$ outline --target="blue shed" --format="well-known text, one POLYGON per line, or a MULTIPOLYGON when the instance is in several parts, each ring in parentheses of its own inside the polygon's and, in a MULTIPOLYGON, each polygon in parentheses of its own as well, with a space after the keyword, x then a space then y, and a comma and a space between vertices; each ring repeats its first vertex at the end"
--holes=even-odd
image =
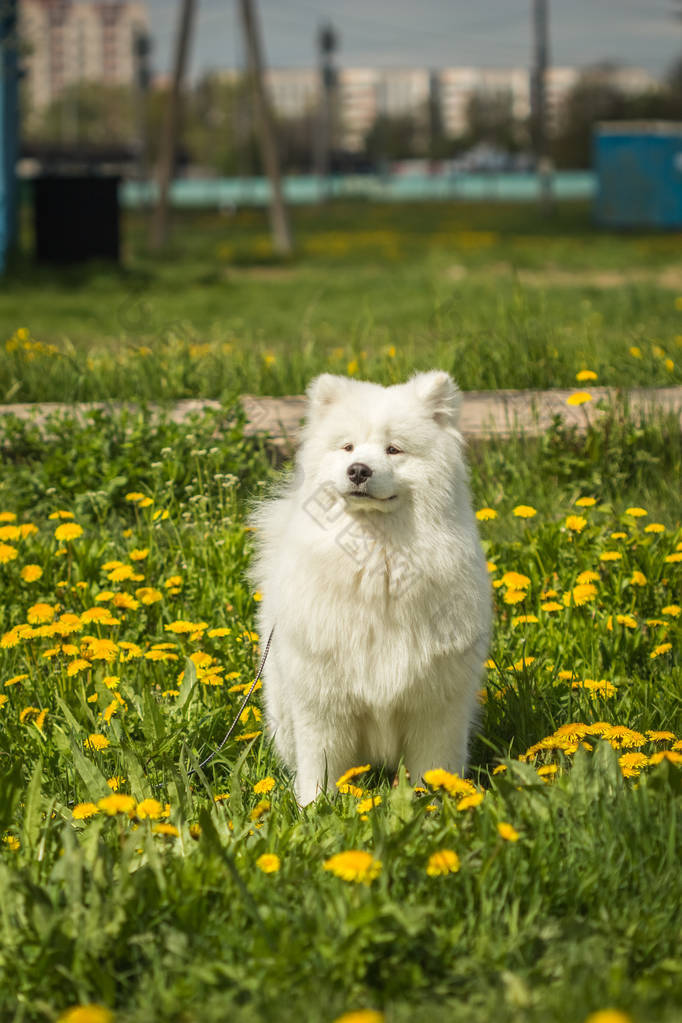
POLYGON ((682 228, 682 122, 609 122, 596 125, 594 137, 594 162, 597 179, 597 190, 595 202, 595 219, 601 225, 619 228, 682 228))

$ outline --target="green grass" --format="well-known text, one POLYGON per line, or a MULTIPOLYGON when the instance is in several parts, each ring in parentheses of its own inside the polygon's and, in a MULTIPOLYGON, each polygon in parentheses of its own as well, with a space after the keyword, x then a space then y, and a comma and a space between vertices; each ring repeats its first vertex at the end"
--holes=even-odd
MULTIPOLYGON (((556 428, 538 440, 478 445, 470 451, 476 505, 495 508, 499 516, 480 525, 494 580, 513 570, 530 578, 522 604, 505 603, 506 585, 496 588, 496 624, 479 733, 472 752, 472 781, 485 798, 468 811, 443 789, 415 793, 404 776, 396 789, 386 779, 358 776, 354 782, 383 800, 362 818, 351 793, 299 810, 288 778, 263 735, 231 741, 203 774, 189 779, 188 770, 220 741, 238 703, 231 686, 250 681, 258 657, 252 630, 255 599, 244 579, 251 547, 245 509, 276 474, 266 449, 243 437, 241 417, 226 410, 179 426, 141 414, 52 420, 46 432, 12 419, 0 425, 0 512, 9 513, 0 524, 0 772, 0 1015, 4 1020, 53 1021, 70 1005, 100 1003, 115 1011, 118 1023, 331 1020, 352 1009, 380 1008, 388 1022, 581 1023, 596 1009, 620 1009, 637 1023, 676 1023, 682 1013, 679 913, 682 772, 674 754, 625 778, 618 757, 672 749, 675 740, 647 738, 649 728, 682 735, 682 679, 679 664, 679 562, 667 560, 680 542, 679 483, 682 456, 678 425, 663 420, 630 422, 616 411, 584 437, 556 428), (170 803, 171 836, 153 832, 154 822, 121 814, 74 819, 74 806, 106 797, 112 777, 121 777, 120 792, 170 803), (383 865, 371 884, 347 882, 322 869, 327 859, 349 848, 368 852, 383 865), (593 727, 521 761, 526 749, 572 721, 593 727), (580 607, 562 601, 586 569, 597 570, 596 592, 580 607), (426 874, 429 856, 443 848, 458 854, 460 870, 442 877, 426 874), (53 607, 59 629, 18 630, 38 602, 53 607), (83 535, 61 544, 53 535, 68 519, 49 518, 59 510, 73 513, 83 535), (109 609, 118 625, 59 618, 94 607, 109 609), (613 749, 601 722, 629 727, 632 747, 613 749), (608 697, 572 682, 607 679, 616 689, 608 697), (280 870, 266 875, 256 864, 265 852, 280 857, 280 870), (115 641, 107 662, 87 635, 115 641), (566 516, 579 513, 588 521, 579 533, 566 529, 566 516), (547 589, 556 589, 560 611, 542 610, 547 589), (537 516, 523 521, 512 514, 518 504, 533 505, 537 516), (165 628, 180 619, 202 624, 189 633, 165 628), (143 656, 161 643, 176 643, 159 660, 143 656), (30 563, 43 571, 32 583, 20 573, 30 563), (273 790, 264 798, 253 785, 274 778, 273 790), (502 838, 499 823, 512 824, 518 841, 502 838), (86 741, 102 734, 109 744, 98 752, 86 741), (622 553, 617 562, 599 561, 604 549, 622 553), (537 615, 538 623, 513 623, 522 612, 537 615), (575 506, 581 495, 596 498, 594 507, 575 506), (125 498, 130 492, 150 496, 151 504, 125 498), (633 616, 634 628, 616 621, 617 614, 633 616), (127 566, 119 583, 111 560, 127 566), (160 593, 144 604, 140 587, 160 593), (640 519, 626 512, 635 505, 647 509, 640 519), (20 522, 36 526, 17 537, 20 522)), ((252 711, 240 734, 261 731, 252 711)))
MULTIPOLYGON (((561 203, 553 219, 543 218, 532 204, 374 204, 342 202, 294 211, 297 252, 288 264, 273 259, 264 212, 177 214, 171 246, 160 260, 146 250, 146 225, 141 215, 125 215, 123 268, 96 266, 60 271, 34 267, 21 258, 0 284, 0 343, 11 342, 0 366, 0 401, 75 400, 125 398, 168 400, 188 396, 231 398, 243 392, 280 394, 301 392, 312 375, 323 370, 351 371, 386 384, 411 372, 436 366, 450 370, 464 389, 571 386, 582 367, 598 371, 600 384, 623 386, 681 383, 682 312, 674 305, 682 286, 679 235, 617 235, 595 229, 583 204, 561 203)), ((31 241, 26 227, 24 245, 27 252, 31 241)))

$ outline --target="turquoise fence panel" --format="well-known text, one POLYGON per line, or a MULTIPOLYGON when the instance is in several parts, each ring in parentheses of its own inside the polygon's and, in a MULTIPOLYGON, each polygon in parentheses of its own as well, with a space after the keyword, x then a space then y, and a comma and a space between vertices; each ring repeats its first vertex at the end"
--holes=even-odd
MULTIPOLYGON (((325 197, 385 201, 474 200, 489 201, 533 201, 540 197, 538 176, 528 173, 487 173, 473 174, 459 173, 448 175, 397 175, 393 176, 361 175, 335 176, 325 180, 315 176, 289 176, 284 179, 285 198, 291 205, 313 203, 325 197)), ((269 185, 266 178, 225 178, 221 179, 180 179, 173 182, 170 192, 171 204, 178 208, 231 208, 245 206, 265 206, 269 199, 269 185)), ((552 179, 553 194, 559 200, 589 200, 595 195, 596 177, 590 172, 557 172, 552 179)), ((154 203, 156 196, 155 183, 130 181, 121 184, 120 201, 126 208, 136 208, 154 203)))

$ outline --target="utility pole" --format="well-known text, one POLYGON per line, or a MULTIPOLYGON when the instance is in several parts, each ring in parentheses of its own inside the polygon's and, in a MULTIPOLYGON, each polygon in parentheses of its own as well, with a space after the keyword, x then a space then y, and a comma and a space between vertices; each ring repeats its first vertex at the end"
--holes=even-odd
POLYGON ((269 212, 272 237, 275 250, 280 255, 289 256, 293 249, 292 238, 284 200, 278 151, 273 118, 265 85, 263 70, 264 64, 257 16, 252 0, 238 0, 246 46, 248 71, 255 107, 262 159, 270 185, 270 197, 269 212))
POLYGON ((533 45, 534 55, 531 76, 531 137, 540 189, 540 202, 546 212, 550 212, 552 204, 552 169, 548 146, 547 127, 546 79, 549 62, 548 0, 532 0, 533 34, 533 45))
POLYGON ((337 83, 337 73, 333 61, 333 56, 338 46, 337 34, 332 25, 328 23, 319 29, 317 39, 320 79, 320 102, 317 120, 315 163, 315 170, 321 185, 321 196, 324 197, 326 190, 326 184, 330 171, 330 152, 333 146, 334 97, 337 83))
POLYGON ((175 45, 172 83, 162 132, 157 176, 158 188, 158 197, 152 227, 151 243, 153 248, 158 250, 165 246, 168 238, 168 194, 175 166, 181 111, 182 90, 196 5, 196 0, 181 0, 181 6, 175 45))
POLYGON ((146 188, 148 173, 148 130, 147 103, 151 76, 149 64, 149 58, 151 50, 151 40, 149 35, 143 27, 137 27, 134 32, 133 41, 134 94, 133 98, 134 106, 134 123, 136 166, 136 175, 142 188, 146 188))

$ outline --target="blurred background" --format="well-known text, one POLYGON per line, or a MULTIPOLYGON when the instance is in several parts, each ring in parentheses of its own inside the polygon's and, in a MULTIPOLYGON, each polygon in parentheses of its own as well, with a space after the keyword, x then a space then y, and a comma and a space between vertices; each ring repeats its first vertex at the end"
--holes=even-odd
MULTIPOLYGON (((0 263, 6 274, 0 297, 0 324, 9 336, 26 320, 20 298, 34 310, 29 329, 48 342, 157 340, 167 325, 193 342, 238 335, 262 346, 259 357, 274 374, 277 345, 314 346, 317 354, 361 338, 344 362, 371 362, 364 339, 381 339, 412 363, 413 324, 437 320, 443 301, 441 288, 431 287, 427 310, 385 291, 374 301, 367 268, 409 267, 441 282, 467 324, 465 288, 485 271, 523 296, 529 288, 602 289, 630 284, 642 298, 644 286, 682 290, 676 245, 682 222, 682 5, 674 0, 509 0, 472 5, 464 0, 335 4, 322 0, 58 0, 0 0, 0 263), (131 273, 115 295, 101 294, 89 312, 64 300, 64 290, 103 287, 103 262, 131 273), (145 317, 122 313, 131 289, 146 296, 145 317), (359 267, 370 291, 360 323, 356 300, 359 267), (590 281, 556 280, 587 262, 593 266, 590 281), (59 268, 92 264, 87 278, 55 276, 59 268), (330 277, 341 270, 349 288, 342 297, 330 277), (553 271, 555 280, 530 280, 541 269, 553 271), (278 303, 279 312, 261 309, 266 296, 278 303), (329 299, 330 317, 319 317, 319 305, 329 299)), ((631 299, 599 314, 628 335, 630 348, 661 341, 660 321, 649 321, 631 299)), ((299 385, 322 357, 288 380, 270 381, 270 390, 299 385)), ((503 370, 477 374, 481 387, 505 384, 503 370)), ((15 394, 28 394, 24 379, 12 378, 15 394)), ((405 295, 423 284, 418 275, 406 284, 405 295)), ((582 345, 582 361, 594 359, 593 347, 582 345)), ((511 378, 533 384, 531 371, 511 378)), ((609 358, 611 377, 618 378, 617 360, 609 358)), ((247 372, 254 388, 265 384, 247 372)))

